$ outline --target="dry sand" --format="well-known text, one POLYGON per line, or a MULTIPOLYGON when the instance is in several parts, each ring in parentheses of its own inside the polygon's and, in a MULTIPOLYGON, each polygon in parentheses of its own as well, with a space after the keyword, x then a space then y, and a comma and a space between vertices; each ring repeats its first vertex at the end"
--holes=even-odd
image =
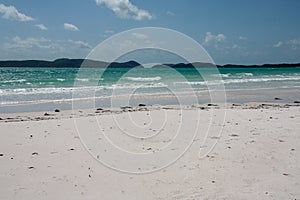
POLYGON ((0 199, 154 199, 300 199, 300 106, 279 104, 243 104, 245 105, 201 106, 186 106, 181 109, 175 106, 155 107, 146 107, 96 111, 87 110, 70 112, 70 111, 43 113, 0 114, 0 199), (115 145, 135 154, 119 154, 105 143, 107 136, 115 145), (206 141, 204 133, 209 133, 206 141), (170 160, 175 163, 168 166, 170 160), (194 127, 199 123, 200 127, 194 127), (175 159, 183 153, 180 158, 175 159))

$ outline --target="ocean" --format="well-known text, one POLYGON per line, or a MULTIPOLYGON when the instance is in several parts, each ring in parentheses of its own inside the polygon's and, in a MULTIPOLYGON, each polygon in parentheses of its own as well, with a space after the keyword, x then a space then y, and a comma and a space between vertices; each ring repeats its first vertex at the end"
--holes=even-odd
POLYGON ((205 93, 209 90, 211 86, 223 84, 222 85, 225 92, 240 91, 254 91, 266 89, 278 90, 291 89, 294 91, 298 91, 300 87, 300 68, 226 68, 214 69, 206 68, 200 70, 200 75, 197 70, 190 68, 179 69, 163 68, 114 68, 106 69, 86 68, 82 69, 74 68, 0 68, 0 111, 3 112, 37 111, 48 110, 58 107, 62 109, 71 109, 72 100, 85 101, 90 98, 97 99, 94 107, 108 107, 112 106, 109 99, 113 96, 114 98, 132 96, 138 96, 142 98, 135 101, 124 103, 118 103, 117 106, 122 106, 135 105, 139 103, 153 104, 174 104, 173 100, 166 100, 165 96, 171 96, 175 93, 180 93, 185 94, 187 100, 189 92, 205 93))

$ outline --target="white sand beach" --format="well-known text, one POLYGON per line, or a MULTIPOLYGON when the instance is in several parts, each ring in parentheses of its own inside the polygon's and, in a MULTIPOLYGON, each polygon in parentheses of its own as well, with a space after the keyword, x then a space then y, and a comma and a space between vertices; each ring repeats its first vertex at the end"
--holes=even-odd
POLYGON ((0 4, 0 21, 1 27, 0 52, 0 200, 300 200, 300 0, 254 1, 180 1, 104 0, 82 1, 46 1, 2 0, 0 4))
POLYGON ((138 199, 300 199, 300 108, 299 104, 252 104, 213 106, 202 105, 178 107, 174 106, 152 107, 140 107, 110 110, 98 110, 68 111, 41 113, 27 113, 1 114, 0 127, 0 199, 138 199), (136 155, 126 158, 112 150, 102 142, 106 140, 101 131, 114 142, 116 146, 145 156, 139 160, 133 161, 136 155), (199 126, 195 136, 189 132, 194 130, 192 126, 198 118, 199 126), (177 140, 170 150, 162 147, 177 140), (185 147, 189 147, 180 158, 176 158, 185 147), (182 127, 181 136, 173 134, 182 127), (207 141, 202 133, 208 133, 207 141), (157 157, 163 150, 168 152, 157 157), (155 156, 150 158, 149 164, 146 156, 155 156), (126 132, 137 135, 125 135, 126 132), (192 139, 191 146, 187 143, 192 139), (168 160, 173 162, 170 166, 168 160), (162 124, 161 119, 166 119, 162 124))

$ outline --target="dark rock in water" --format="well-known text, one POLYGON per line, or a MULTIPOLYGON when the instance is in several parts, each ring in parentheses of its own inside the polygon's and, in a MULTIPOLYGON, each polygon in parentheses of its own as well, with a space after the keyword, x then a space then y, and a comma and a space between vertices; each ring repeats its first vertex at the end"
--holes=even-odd
POLYGON ((60 110, 59 109, 55 109, 55 112, 60 112, 60 110))
POLYGON ((133 107, 127 106, 124 106, 119 108, 123 109, 131 109, 133 107))
POLYGON ((140 103, 138 106, 142 107, 147 105, 145 104, 140 103))
POLYGON ((44 116, 50 116, 50 114, 46 113, 44 113, 44 116))
POLYGON ((1 117, 0 120, 3 120, 1 117))
POLYGON ((274 100, 283 100, 281 98, 275 97, 274 100))
POLYGON ((0 154, 1 157, 5 155, 1 153, 0 154))
POLYGON ((289 174, 287 173, 283 173, 284 176, 289 176, 289 174))
POLYGON ((75 149, 74 148, 70 148, 69 151, 74 151, 75 149))
POLYGON ((214 104, 209 103, 209 104, 206 105, 208 106, 216 106, 218 105, 214 104))
POLYGON ((294 103, 300 103, 300 101, 294 101, 294 103))
POLYGON ((32 155, 38 155, 38 153, 37 152, 33 152, 32 155))
POLYGON ((104 109, 100 108, 95 109, 98 111, 102 111, 104 109))
POLYGON ((34 169, 36 167, 31 166, 29 167, 27 168, 29 169, 34 169))

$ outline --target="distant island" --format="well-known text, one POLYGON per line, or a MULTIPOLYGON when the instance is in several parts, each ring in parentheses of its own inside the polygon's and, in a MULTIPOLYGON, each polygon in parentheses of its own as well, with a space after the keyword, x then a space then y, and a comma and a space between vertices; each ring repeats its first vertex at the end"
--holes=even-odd
MULTIPOLYGON (((84 62, 84 67, 95 68, 128 68, 141 67, 141 64, 135 61, 121 62, 115 62, 109 63, 101 61, 90 60, 80 59, 76 59, 60 58, 62 59, 57 59, 53 61, 37 60, 29 60, 15 61, 17 60, 0 61, 0 67, 22 67, 45 68, 80 68, 84 62)), ((192 67, 201 68, 208 68, 217 66, 219 68, 279 68, 296 67, 300 67, 300 63, 286 64, 287 63, 279 64, 274 64, 252 65, 239 65, 233 64, 219 65, 215 65, 211 63, 206 63, 196 62, 194 63, 187 63, 167 64, 155 65, 154 68, 163 68, 167 67, 176 68, 194 68, 192 67)))

